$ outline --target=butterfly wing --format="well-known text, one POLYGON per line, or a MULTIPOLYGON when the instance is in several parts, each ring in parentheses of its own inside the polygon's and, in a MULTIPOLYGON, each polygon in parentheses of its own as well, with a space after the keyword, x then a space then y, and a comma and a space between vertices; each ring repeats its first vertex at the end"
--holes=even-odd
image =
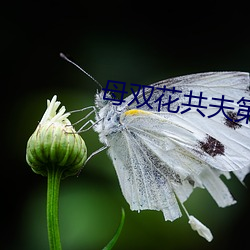
MULTIPOLYGON (((158 115, 166 118, 169 122, 188 130, 195 134, 197 148, 204 160, 217 169, 225 171, 231 171, 249 168, 250 130, 250 126, 244 121, 239 122, 229 121, 222 112, 212 116, 218 111, 220 104, 219 100, 224 96, 224 99, 234 101, 224 105, 234 109, 235 111, 225 109, 225 113, 229 118, 236 119, 239 106, 237 103, 243 96, 250 100, 249 73, 235 72, 210 72, 179 77, 166 80, 153 84, 154 92, 148 104, 140 107, 140 109, 155 112, 159 107, 159 102, 157 101, 162 93, 163 85, 170 89, 180 90, 183 92, 174 94, 173 99, 179 98, 178 102, 174 102, 171 108, 175 111, 179 106, 179 113, 174 113, 168 112, 169 105, 161 106, 160 112, 157 112, 158 115), (207 108, 195 108, 198 106, 199 98, 192 98, 192 105, 191 110, 184 112, 189 107, 181 104, 187 104, 188 95, 190 95, 190 89, 196 97, 201 93, 208 98, 200 105, 207 108), (219 107, 208 106, 211 104, 219 107), (200 110, 204 116, 202 116, 199 112, 200 110), (149 104, 153 108, 149 109, 149 104)), ((149 91, 145 91, 144 96, 141 90, 138 99, 142 104, 144 100, 149 95, 149 91)), ((169 100, 169 91, 164 94, 164 100, 169 100)), ((130 103, 133 96, 129 96, 125 102, 130 103)), ((128 107, 131 109, 136 108, 135 103, 128 107)), ((240 171, 237 171, 238 175, 240 175, 240 171)), ((179 137, 177 132, 175 136, 179 137)), ((183 146, 186 146, 184 141, 183 146)))
MULTIPOLYGON (((181 216, 181 214, 175 195, 170 183, 170 178, 178 178, 178 176, 174 177, 169 177, 169 173, 164 176, 161 175, 159 171, 155 166, 156 162, 152 158, 149 151, 144 151, 144 143, 140 141, 127 130, 121 133, 112 135, 112 139, 109 140, 110 146, 108 151, 115 167, 123 194, 125 198, 130 205, 131 210, 136 210, 138 211, 147 209, 163 211, 165 218, 172 221, 181 216)), ((163 168, 165 172, 170 171, 170 170, 163 168)))
MULTIPOLYGON (((158 102, 155 101, 162 95, 162 90, 165 85, 167 89, 171 89, 174 87, 177 93, 171 94, 175 97, 179 97, 180 101, 170 105, 173 105, 173 109, 184 100, 183 96, 191 90, 198 92, 204 92, 205 90, 209 98, 214 97, 214 94, 221 96, 222 95, 228 95, 235 98, 240 98, 247 95, 249 98, 250 94, 249 74, 244 72, 209 72, 205 73, 200 73, 171 78, 161 81, 155 83, 148 86, 143 86, 135 91, 134 89, 133 92, 139 92, 129 96, 125 100, 126 104, 129 104, 129 109, 137 108, 138 105, 144 102, 144 99, 148 99, 152 90, 153 93, 148 102, 152 109, 147 105, 140 106, 140 109, 145 110, 156 111, 158 107, 158 102), (134 98, 136 94, 137 98, 134 98), (177 91, 182 91, 181 93, 177 91), (136 100, 139 102, 138 104, 136 100)), ((168 111, 168 106, 161 106, 161 112, 168 111)), ((164 99, 167 100, 170 92, 166 90, 165 94, 164 99)), ((179 112, 183 111, 185 108, 185 106, 181 106, 179 112)))
MULTIPOLYGON (((188 95, 192 89, 198 95, 202 91, 212 102, 212 98, 219 98, 223 95, 228 99, 238 100, 244 96, 249 97, 249 83, 248 74, 236 72, 224 72, 220 73, 213 73, 199 74, 175 78, 157 83, 151 86, 158 88, 149 103, 152 109, 147 105, 141 106, 139 110, 133 104, 121 115, 120 122, 125 128, 121 133, 113 134, 109 139, 109 153, 113 161, 123 193, 132 210, 140 210, 147 209, 162 210, 166 220, 174 220, 181 215, 175 196, 175 194, 182 203, 187 199, 195 186, 206 188, 220 207, 224 207, 235 202, 227 188, 220 178, 222 172, 228 177, 227 171, 233 171, 241 181, 249 171, 250 165, 249 159, 250 151, 250 131, 249 124, 239 123, 228 123, 222 113, 207 119, 207 116, 215 113, 218 108, 212 107, 202 110, 204 117, 194 108, 185 113, 180 114, 186 107, 180 106, 180 112, 176 113, 167 112, 167 106, 163 106, 161 112, 156 111, 158 107, 156 101, 162 93, 161 89, 165 84, 169 89, 174 87, 181 90, 174 98, 179 98, 181 104, 185 102, 183 95, 188 95)), ((149 94, 146 90, 143 98, 143 93, 138 94, 138 102, 143 101, 149 94)), ((130 103, 133 97, 129 96, 125 101, 130 103)), ((233 108, 236 103, 230 103, 233 108)), ((175 102, 173 109, 178 106, 175 102)))

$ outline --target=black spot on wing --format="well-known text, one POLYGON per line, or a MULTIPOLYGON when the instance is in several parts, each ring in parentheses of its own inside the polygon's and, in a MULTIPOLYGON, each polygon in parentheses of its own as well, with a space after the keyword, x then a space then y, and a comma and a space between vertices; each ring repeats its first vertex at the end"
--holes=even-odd
POLYGON ((208 135, 204 141, 200 141, 199 144, 200 148, 205 152, 211 156, 214 157, 217 155, 224 155, 224 150, 225 152, 224 146, 221 142, 212 137, 208 135))
POLYGON ((234 122, 238 119, 237 114, 237 113, 232 111, 228 111, 227 114, 227 116, 232 120, 230 120, 226 118, 225 119, 224 123, 226 126, 235 130, 236 129, 238 129, 242 127, 242 125, 236 122, 234 122))
POLYGON ((192 178, 188 176, 187 178, 186 178, 190 185, 194 187, 195 183, 195 182, 192 178))

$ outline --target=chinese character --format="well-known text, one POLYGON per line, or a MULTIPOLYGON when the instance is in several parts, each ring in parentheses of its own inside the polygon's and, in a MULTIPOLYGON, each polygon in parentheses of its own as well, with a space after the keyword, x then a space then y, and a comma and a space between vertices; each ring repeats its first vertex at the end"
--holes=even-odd
POLYGON ((162 97, 163 97, 165 92, 168 91, 169 91, 173 94, 176 93, 180 93, 183 91, 177 90, 176 90, 174 86, 173 89, 166 89, 166 87, 164 84, 163 88, 156 88, 163 91, 163 94, 158 97, 155 101, 155 102, 159 102, 158 107, 158 112, 160 112, 161 106, 167 106, 167 111, 171 113, 176 113, 178 112, 180 107, 178 105, 176 110, 171 110, 170 108, 170 104, 171 104, 179 100, 179 98, 177 98, 173 100, 171 100, 172 96, 173 95, 169 95, 168 98, 168 102, 162 104, 162 97))
POLYGON ((224 106, 224 102, 229 102, 233 103, 235 101, 231 100, 224 99, 224 95, 222 95, 222 99, 218 98, 212 98, 212 100, 217 100, 221 102, 220 105, 216 105, 210 104, 209 106, 213 107, 217 107, 219 108, 218 111, 213 114, 208 116, 208 118, 210 118, 216 115, 220 112, 222 111, 223 114, 228 120, 233 121, 225 112, 224 109, 228 109, 232 110, 235 108, 231 107, 224 106))
POLYGON ((103 88, 104 92, 103 98, 104 100, 108 100, 113 101, 112 104, 115 105, 121 105, 123 101, 124 102, 126 102, 122 99, 124 99, 124 94, 129 92, 126 92, 125 89, 125 82, 115 81, 108 80, 107 83, 106 88, 103 88), (109 88, 109 85, 110 83, 113 84, 113 88, 109 88), (121 85, 122 87, 122 89, 120 90, 118 89, 118 85, 121 85), (108 93, 109 92, 111 93, 108 93))
POLYGON ((207 109, 207 107, 205 106, 201 106, 201 103, 202 99, 207 99, 207 97, 203 97, 202 94, 202 93, 201 91, 199 96, 196 96, 192 94, 192 90, 190 90, 190 95, 184 95, 184 97, 189 97, 189 100, 187 104, 183 103, 181 104, 184 106, 189 106, 189 108, 186 109, 181 112, 181 114, 188 112, 188 111, 192 109, 190 107, 197 107, 197 112, 199 112, 204 118, 205 114, 198 108, 203 108, 207 109), (192 97, 193 98, 195 98, 199 99, 199 103, 197 104, 191 104, 192 97))
POLYGON ((248 100, 243 97, 236 103, 239 104, 242 102, 243 102, 243 105, 239 105, 239 107, 245 108, 243 109, 239 109, 237 113, 237 116, 241 116, 244 118, 238 119, 237 118, 236 122, 240 121, 244 119, 246 119, 246 123, 247 125, 250 118, 250 106, 248 106, 247 107, 246 102, 249 102, 250 104, 250 100, 248 100))
MULTIPOLYGON (((134 91, 131 87, 131 89, 134 96, 134 99, 127 105, 131 105, 135 100, 137 102, 137 106, 135 107, 139 108, 145 105, 146 105, 151 109, 153 109, 153 107, 148 103, 153 94, 154 88, 153 86, 140 85, 136 84, 132 84, 130 85, 137 86, 138 86, 138 89, 136 93, 134 91), (139 103, 138 97, 141 87, 142 86, 142 95, 144 102, 140 104, 139 103)), ((140 95, 139 97, 141 97, 140 95)))

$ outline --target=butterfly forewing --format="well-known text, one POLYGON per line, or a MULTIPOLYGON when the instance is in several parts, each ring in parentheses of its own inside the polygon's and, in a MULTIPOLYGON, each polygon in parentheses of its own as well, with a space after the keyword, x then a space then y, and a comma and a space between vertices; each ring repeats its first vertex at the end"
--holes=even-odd
MULTIPOLYGON (((194 74, 172 78, 157 82, 153 84, 141 88, 139 93, 135 101, 134 95, 131 95, 125 99, 126 103, 129 104, 128 109, 139 108, 143 110, 157 111, 164 112, 168 111, 168 105, 164 105, 169 101, 169 97, 171 94, 171 111, 174 112, 177 110, 177 106, 181 107, 178 112, 181 112, 188 107, 180 105, 183 103, 187 103, 189 98, 184 95, 190 95, 190 91, 192 91, 193 95, 198 96, 202 92, 202 97, 208 98, 209 101, 213 98, 221 98, 222 95, 229 96, 236 102, 244 96, 250 96, 249 74, 244 72, 209 72, 207 73, 202 73, 194 74), (161 104, 159 109, 160 96, 164 95, 161 99, 161 104), (147 103, 147 98, 151 95, 151 96, 147 103), (179 98, 177 102, 172 101, 179 98), (165 87, 168 90, 164 90, 165 87)), ((198 98, 192 98, 192 104, 197 104, 199 100, 198 98)), ((207 105, 209 102, 202 98, 202 105, 204 100, 207 105)))
MULTIPOLYGON (((170 123, 174 127, 179 127, 192 133, 196 139, 193 144, 190 148, 194 154, 199 154, 202 159, 214 167, 226 171, 238 170, 249 166, 250 144, 250 127, 246 120, 245 121, 235 122, 240 117, 237 117, 237 108, 239 109, 237 102, 243 97, 249 98, 249 78, 248 73, 236 72, 212 72, 208 73, 196 74, 164 80, 153 84, 154 91, 149 102, 144 105, 139 107, 139 109, 146 110, 153 112, 157 115, 166 118, 165 123, 165 129, 158 130, 163 133, 168 133, 170 123), (166 105, 161 106, 159 111, 159 98, 163 93, 164 86, 169 90, 173 89, 182 91, 173 94, 172 100, 178 98, 178 102, 173 103, 172 107, 166 105), (229 102, 223 104, 227 107, 219 112, 222 97, 229 102), (190 90, 195 98, 190 99, 190 90), (190 102, 193 106, 184 105, 190 102), (204 99, 199 100, 200 94, 204 99), (174 112, 178 108, 178 112, 174 112)), ((146 89, 145 93, 140 92, 138 96, 138 101, 143 103, 149 93, 146 89)), ((170 91, 165 91, 162 100, 162 105, 169 100, 170 91)), ((157 126, 155 118, 151 122, 147 122, 149 117, 145 117, 145 123, 149 126, 157 126)), ((176 130, 176 136, 181 138, 181 133, 176 130)), ((182 147, 187 147, 188 143, 182 143, 182 147)), ((137 108, 133 103, 129 108, 137 108)), ((132 95, 127 99, 131 101, 132 95)))

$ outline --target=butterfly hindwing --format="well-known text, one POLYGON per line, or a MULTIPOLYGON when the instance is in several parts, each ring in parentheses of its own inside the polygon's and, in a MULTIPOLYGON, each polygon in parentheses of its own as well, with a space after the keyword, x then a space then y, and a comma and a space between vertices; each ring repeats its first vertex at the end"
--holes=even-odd
POLYGON ((137 143, 132 147, 135 152, 139 147, 141 152, 137 157, 147 158, 151 159, 149 163, 162 179, 169 180, 163 184, 168 185, 170 189, 174 190, 181 202, 184 202, 189 196, 193 190, 194 187, 205 187, 210 193, 219 205, 223 207, 234 203, 233 197, 231 195, 226 186, 219 177, 221 173, 213 167, 216 161, 207 160, 207 158, 213 158, 207 155, 203 158, 197 148, 198 144, 197 136, 198 138, 204 135, 198 131, 197 133, 170 122, 166 119, 156 114, 142 112, 135 115, 129 115, 127 114, 121 118, 121 123, 126 125, 126 131, 132 135, 128 138, 133 138, 137 143), (216 187, 220 189, 220 194, 218 194, 216 187))
MULTIPOLYGON (((153 152, 145 149, 146 145, 135 135, 133 135, 133 131, 126 130, 117 136, 114 136, 110 142, 109 154, 112 160, 116 170, 122 191, 132 210, 136 210, 138 211, 147 209, 163 211, 165 218, 172 221, 181 216, 181 213, 172 187, 170 181, 171 175, 162 175, 159 168, 160 166, 153 152), (116 144, 116 148, 112 146, 116 144)), ((168 169, 164 169, 165 173, 168 169)))

